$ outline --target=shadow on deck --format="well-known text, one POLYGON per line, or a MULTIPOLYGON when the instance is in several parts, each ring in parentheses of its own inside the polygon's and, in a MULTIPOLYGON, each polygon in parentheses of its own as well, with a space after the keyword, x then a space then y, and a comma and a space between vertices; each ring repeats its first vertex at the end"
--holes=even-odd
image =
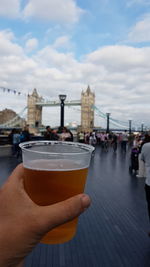
MULTIPOLYGON (((67 243, 60 245, 49 245, 39 244, 27 258, 25 266, 28 267, 111 267, 150 267, 150 239, 147 235, 147 232, 150 228, 148 219, 146 201, 144 191, 144 178, 140 179, 130 175, 128 170, 129 168, 129 152, 122 154, 119 150, 115 155, 111 149, 108 153, 103 151, 97 146, 95 155, 92 159, 86 186, 86 192, 92 197, 92 205, 84 214, 80 216, 77 233, 74 239, 67 243)), ((1 169, 0 178, 0 183, 2 183, 18 163, 16 159, 12 158, 0 158, 0 165, 1 169)))

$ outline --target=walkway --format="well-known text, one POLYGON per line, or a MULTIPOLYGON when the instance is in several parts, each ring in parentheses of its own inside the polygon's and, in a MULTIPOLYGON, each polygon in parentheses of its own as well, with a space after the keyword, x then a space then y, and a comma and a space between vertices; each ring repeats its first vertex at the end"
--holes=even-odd
MULTIPOLYGON (((144 191, 144 179, 140 179, 130 175, 128 171, 129 159, 129 153, 123 154, 118 150, 115 156, 114 151, 104 152, 97 148, 95 155, 92 160, 87 182, 86 191, 92 198, 92 205, 80 218, 76 237, 71 241, 62 245, 47 245, 39 244, 29 256, 26 260, 26 267, 150 267, 150 239, 147 235, 147 231, 150 230, 146 206, 144 191)), ((16 159, 8 158, 0 159, 0 184, 5 179, 17 163, 16 159)))

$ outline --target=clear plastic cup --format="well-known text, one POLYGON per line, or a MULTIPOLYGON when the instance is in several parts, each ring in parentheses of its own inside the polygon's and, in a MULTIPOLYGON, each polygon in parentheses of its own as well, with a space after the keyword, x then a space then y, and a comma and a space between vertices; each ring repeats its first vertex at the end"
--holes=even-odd
MULTIPOLYGON (((48 141, 44 140, 45 141, 34 141, 21 143, 20 146, 22 150, 23 160, 23 164, 25 172, 24 185, 26 191, 32 200, 37 204, 42 206, 47 205, 53 204, 64 200, 78 194, 83 192, 85 185, 88 169, 90 163, 91 155, 94 149, 92 146, 84 144, 71 142, 48 141)), ((41 241, 42 243, 51 244, 57 244, 66 242, 72 239, 76 232, 77 223, 78 219, 77 218, 73 220, 55 228, 46 234, 41 241)))

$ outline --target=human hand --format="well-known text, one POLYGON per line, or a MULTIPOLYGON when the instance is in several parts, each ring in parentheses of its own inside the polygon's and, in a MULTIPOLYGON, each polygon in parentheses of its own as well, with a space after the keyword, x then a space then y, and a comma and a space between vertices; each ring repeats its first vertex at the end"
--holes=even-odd
POLYGON ((29 197, 24 189, 23 176, 24 178, 24 169, 22 163, 16 167, 16 168, 12 173, 5 184, 4 184, 0 190, 0 267, 15 267, 31 252, 34 247, 41 239, 47 232, 59 225, 69 221, 80 215, 85 209, 89 207, 90 203, 90 198, 84 194, 80 194, 61 202, 48 206, 39 206, 32 201, 29 197))

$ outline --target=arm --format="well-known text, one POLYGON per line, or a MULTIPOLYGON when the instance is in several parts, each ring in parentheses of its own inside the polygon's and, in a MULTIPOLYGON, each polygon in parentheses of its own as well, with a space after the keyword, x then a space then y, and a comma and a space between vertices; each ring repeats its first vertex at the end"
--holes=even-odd
POLYGON ((140 158, 144 163, 145 161, 145 157, 144 150, 144 146, 142 146, 141 153, 141 158, 140 158))

